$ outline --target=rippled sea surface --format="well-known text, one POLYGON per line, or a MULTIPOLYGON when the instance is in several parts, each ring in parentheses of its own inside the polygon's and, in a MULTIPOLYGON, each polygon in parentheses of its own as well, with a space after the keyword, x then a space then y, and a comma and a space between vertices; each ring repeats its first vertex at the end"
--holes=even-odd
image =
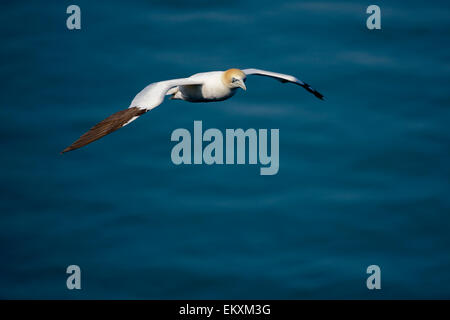
POLYGON ((366 27, 368 1, 94 1, 80 0, 82 30, 69 32, 66 27, 68 1, 3 1, 0 5, 1 153, 0 168, 0 298, 47 298, 204 299, 224 298, 284 299, 327 298, 450 298, 450 26, 448 1, 379 1, 383 29, 370 32, 366 27), (62 155, 58 153, 99 120, 128 106, 135 94, 150 82, 188 76, 197 72, 228 69, 253 67, 292 74, 311 84, 327 97, 322 102, 301 88, 260 77, 248 79, 246 92, 240 92, 229 101, 210 104, 192 104, 180 101, 168 101, 125 128, 85 148, 62 155), (177 128, 193 129, 193 120, 203 120, 203 128, 280 128, 280 172, 275 176, 259 176, 259 165, 174 165, 171 160, 171 132, 177 128), (82 291, 66 289, 66 267, 72 264, 81 266, 82 291), (381 267, 381 290, 374 292, 366 289, 366 268, 373 263, 381 267))

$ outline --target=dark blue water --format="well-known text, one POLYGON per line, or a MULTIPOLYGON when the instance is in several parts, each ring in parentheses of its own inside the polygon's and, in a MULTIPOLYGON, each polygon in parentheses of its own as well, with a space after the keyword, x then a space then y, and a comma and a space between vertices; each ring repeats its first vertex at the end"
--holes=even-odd
POLYGON ((66 27, 68 1, 3 1, 0 6, 1 149, 0 192, 0 298, 147 298, 152 299, 213 298, 450 298, 450 108, 450 6, 448 1, 380 1, 383 29, 370 32, 365 26, 367 1, 351 1, 94 1, 76 0, 82 11, 82 30, 69 32, 66 27), (298 87, 263 78, 252 78, 247 81, 248 92, 240 92, 231 100, 213 104, 191 104, 180 101, 168 101, 125 128, 85 148, 63 155, 58 153, 99 120, 128 106, 135 94, 150 82, 188 76, 196 72, 227 69, 233 67, 253 67, 293 74, 313 85, 328 98, 323 102, 298 87), (171 132, 178 127, 193 130, 193 120, 202 120, 204 128, 280 128, 280 170, 276 176, 259 176, 259 165, 175 166, 171 161, 171 132), (82 269, 82 291, 66 289, 66 268, 73 263, 82 269), (381 267, 381 291, 369 291, 366 287, 366 268, 373 263, 381 267))

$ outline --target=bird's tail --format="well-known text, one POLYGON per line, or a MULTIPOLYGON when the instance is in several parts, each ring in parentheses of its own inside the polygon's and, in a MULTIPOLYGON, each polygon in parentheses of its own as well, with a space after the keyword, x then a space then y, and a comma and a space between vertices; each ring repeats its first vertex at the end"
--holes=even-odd
POLYGON ((77 140, 68 147, 60 153, 63 153, 74 150, 80 148, 109 134, 119 129, 133 121, 143 114, 147 112, 147 110, 136 107, 132 107, 115 113, 110 116, 92 127, 89 131, 84 134, 77 140))

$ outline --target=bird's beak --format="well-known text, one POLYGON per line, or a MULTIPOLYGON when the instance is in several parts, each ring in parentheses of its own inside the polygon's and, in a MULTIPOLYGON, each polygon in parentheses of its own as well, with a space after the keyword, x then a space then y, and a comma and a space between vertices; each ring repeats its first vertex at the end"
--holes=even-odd
POLYGON ((244 80, 241 80, 237 81, 238 86, 244 90, 244 91, 246 90, 246 86, 244 82, 242 81, 244 80))

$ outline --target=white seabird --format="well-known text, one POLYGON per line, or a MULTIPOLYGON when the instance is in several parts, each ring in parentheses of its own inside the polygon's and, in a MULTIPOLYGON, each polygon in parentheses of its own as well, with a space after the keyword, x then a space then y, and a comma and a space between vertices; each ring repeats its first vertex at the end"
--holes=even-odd
POLYGON ((226 100, 234 95, 238 88, 246 90, 245 82, 248 75, 256 75, 274 78, 284 83, 288 82, 296 84, 304 88, 318 98, 323 100, 323 95, 314 89, 306 83, 299 80, 294 76, 251 68, 242 70, 233 68, 225 71, 215 71, 195 74, 187 78, 183 78, 156 82, 149 85, 136 95, 130 104, 129 108, 115 113, 94 126, 71 145, 62 151, 63 153, 80 148, 130 123, 146 112, 160 105, 163 101, 166 95, 170 95, 171 99, 182 100, 190 102, 210 102, 226 100))

